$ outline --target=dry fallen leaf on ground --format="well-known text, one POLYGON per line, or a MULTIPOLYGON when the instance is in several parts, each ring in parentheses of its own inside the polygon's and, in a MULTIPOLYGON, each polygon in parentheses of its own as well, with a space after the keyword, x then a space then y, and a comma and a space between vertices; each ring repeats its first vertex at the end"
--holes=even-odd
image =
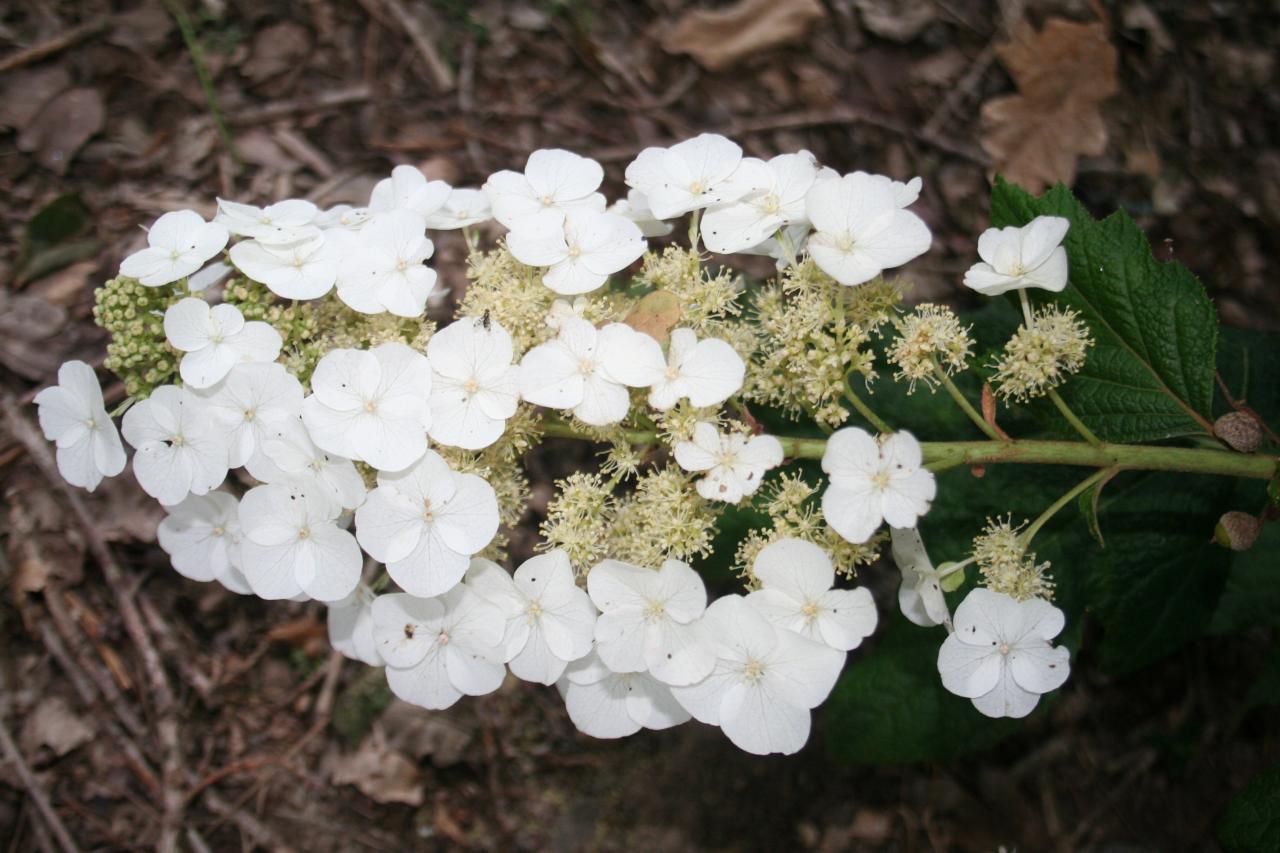
POLYGON ((414 806, 421 805, 424 800, 423 788, 417 768, 403 754, 388 747, 380 727, 376 726, 355 752, 335 759, 331 765, 331 779, 334 784, 351 784, 373 800, 383 803, 403 803, 414 806))
POLYGON ((61 757, 93 738, 95 730, 76 714, 61 697, 49 696, 42 700, 27 716, 19 739, 25 753, 32 754, 45 745, 57 756, 61 757))
POLYGON ((742 0, 734 5, 716 10, 694 9, 683 15, 662 37, 663 48, 669 52, 689 55, 702 66, 712 71, 724 70, 753 55, 801 39, 813 23, 826 15, 819 0, 790 0, 784 3, 773 0, 742 0))
POLYGON ((1024 20, 1011 41, 997 48, 997 54, 1015 82, 1020 94, 995 98, 982 106, 983 147, 994 157, 996 172, 1036 193, 1056 181, 1072 184, 1079 155, 1101 155, 1107 144, 1107 129, 1099 109, 1103 102, 1118 92, 1116 49, 1107 41, 1105 25, 1098 23, 1079 23, 1052 18, 1039 33, 1024 20))
POLYGON ((20 150, 35 154, 40 164, 60 174, 65 173, 75 155, 86 142, 104 127, 105 111, 101 95, 93 88, 76 88, 64 92, 44 107, 20 133, 17 144, 20 150))

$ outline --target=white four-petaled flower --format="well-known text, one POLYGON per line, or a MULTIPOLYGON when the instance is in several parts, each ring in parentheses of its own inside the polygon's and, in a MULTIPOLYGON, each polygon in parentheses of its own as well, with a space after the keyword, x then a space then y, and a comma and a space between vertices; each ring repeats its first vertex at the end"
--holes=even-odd
POLYGON ((517 229, 530 219, 548 212, 562 213, 572 210, 604 211, 605 199, 597 191, 603 179, 603 168, 595 161, 562 149, 540 149, 530 154, 523 173, 505 170, 492 174, 484 185, 483 191, 489 199, 494 219, 510 229, 517 229))
POLYGON ((511 336, 502 325, 486 317, 460 319, 440 330, 427 343, 427 356, 434 373, 430 401, 432 415, 430 437, 439 443, 475 450, 489 446, 503 434, 506 420, 515 414, 519 400, 518 367, 512 363, 514 352, 511 336))
POLYGON ((482 190, 462 188, 454 188, 441 208, 426 217, 426 225, 428 229, 445 230, 457 229, 487 221, 493 217, 488 198, 482 190))
POLYGON ((221 491, 214 491, 205 495, 188 497, 179 503, 166 508, 167 516, 158 526, 157 535, 160 546, 169 554, 174 569, 187 578, 202 582, 216 580, 228 589, 239 594, 252 592, 241 570, 240 544, 241 532, 238 511, 239 503, 234 496, 221 491))
POLYGON ((208 402, 208 412, 215 424, 223 431, 228 450, 228 463, 231 468, 245 466, 254 454, 264 451, 264 442, 299 416, 303 398, 302 386, 280 363, 240 363, 216 386, 197 393, 208 402))
POLYGON ((633 734, 641 729, 662 730, 687 722, 691 715, 672 697, 671 688, 644 672, 613 673, 594 652, 570 664, 557 685, 565 700, 567 712, 574 725, 585 734, 598 738, 618 738, 633 734))
POLYGON ((265 243, 282 244, 294 242, 314 234, 317 230, 313 224, 319 212, 313 203, 300 199, 289 199, 264 207, 218 199, 218 214, 214 221, 223 226, 233 234, 258 240, 265 243))
POLYGON ((875 629, 878 616, 872 596, 865 587, 854 589, 832 589, 835 577, 831 561, 826 552, 815 543, 793 538, 784 538, 761 549, 751 570, 762 586, 747 596, 747 601, 777 627, 788 629, 841 651, 848 651, 858 647, 875 629))
POLYGON ((1070 226, 1070 221, 1062 217, 1039 216, 1023 227, 990 228, 978 238, 978 252, 982 260, 965 272, 964 285, 990 297, 1015 289, 1036 288, 1057 292, 1064 289, 1068 280, 1068 259, 1065 248, 1061 244, 1070 226))
POLYGON ((737 432, 721 433, 709 422, 701 421, 696 424, 691 440, 678 442, 674 448, 674 455, 678 464, 688 472, 707 472, 696 484, 697 491, 704 499, 738 503, 744 497, 754 494, 761 484, 765 472, 781 464, 783 460, 783 448, 774 436, 762 435, 748 437, 737 432))
POLYGON ((692 407, 701 408, 719 405, 741 388, 745 374, 745 365, 740 355, 726 341, 716 338, 706 338, 699 341, 694 330, 679 327, 671 332, 665 367, 650 384, 649 404, 658 410, 668 410, 682 398, 688 398, 692 407))
POLYGON ((340 260, 356 241, 351 232, 337 228, 316 233, 288 243, 272 244, 250 239, 234 244, 229 252, 232 263, 247 277, 266 286, 270 291, 284 299, 316 299, 328 293, 336 282, 340 260))
POLYGON ((379 474, 378 485, 357 510, 355 518, 359 542, 370 555, 386 564, 389 575, 405 591, 422 598, 440 595, 454 587, 466 573, 471 557, 488 545, 497 531, 499 520, 496 493, 484 479, 474 474, 453 472, 440 455, 431 450, 405 471, 379 474))
POLYGON ((1024 717, 1034 709, 1041 695, 1060 687, 1069 675, 1070 653, 1064 646, 1053 647, 1052 640, 1064 627, 1063 613, 1044 600, 1035 598, 1020 602, 1009 596, 983 588, 976 588, 956 608, 953 633, 944 641, 938 656, 938 666, 944 686, 951 692, 972 700, 975 708, 988 717, 1024 717))
POLYGON ((332 499, 336 505, 344 509, 354 509, 362 503, 367 492, 363 478, 349 459, 327 452, 316 446, 299 415, 277 426, 261 439, 261 452, 250 456, 245 467, 249 474, 261 482, 290 485, 332 499))
POLYGON ((713 671, 701 682, 671 688, 675 699, 699 721, 720 727, 734 744, 751 754, 794 754, 804 746, 811 728, 810 710, 823 702, 832 690, 843 666, 846 654, 786 629, 776 627, 740 595, 728 595, 714 601, 704 616, 706 634, 713 640, 717 656, 713 671))
POLYGON ((736 202, 709 209, 702 220, 701 230, 703 241, 709 250, 724 254, 744 251, 762 243, 785 227, 797 223, 806 222, 805 205, 806 194, 817 178, 819 169, 815 156, 804 150, 797 153, 777 155, 766 163, 751 159, 742 161, 762 164, 763 168, 753 165, 767 183, 736 202))
POLYGON ((303 420, 313 441, 323 449, 349 459, 363 461, 382 471, 398 471, 406 468, 423 455, 427 447, 427 430, 432 425, 429 401, 432 385, 431 367, 426 357, 401 343, 385 343, 370 350, 333 349, 320 360, 311 378, 312 394, 303 401, 303 420))
POLYGON ((657 571, 614 560, 604 560, 591 569, 587 577, 587 588, 592 601, 601 612, 595 628, 596 652, 613 672, 647 672, 665 684, 688 685, 703 679, 710 673, 715 661, 715 651, 701 631, 698 621, 706 607, 706 591, 701 576, 686 564, 677 560, 667 560, 657 571))
POLYGON ((374 623, 371 609, 376 596, 367 585, 362 583, 349 595, 340 601, 329 603, 327 617, 328 636, 332 647, 347 657, 377 667, 383 666, 384 662, 379 652, 374 635, 374 623))
POLYGON ((595 290, 606 282, 609 275, 627 267, 644 253, 646 243, 639 227, 632 221, 617 214, 581 209, 564 212, 556 211, 536 215, 522 220, 508 235, 507 244, 512 256, 523 264, 547 268, 542 280, 553 291, 562 295, 576 295, 595 290))
POLYGON ((526 353, 520 364, 519 383, 522 397, 528 402, 555 409, 570 409, 584 423, 601 426, 619 422, 626 416, 631 402, 627 387, 644 387, 664 368, 661 348, 655 339, 622 323, 611 323, 598 330, 588 321, 575 317, 567 317, 561 321, 557 338, 535 347, 526 353))
POLYGON ((228 471, 228 450, 225 438, 209 417, 208 404, 188 390, 169 385, 156 388, 149 397, 134 404, 125 414, 122 425, 123 436, 136 450, 133 460, 134 473, 143 490, 163 504, 172 505, 181 501, 189 494, 204 495, 222 483, 228 471))
POLYGON ((282 338, 275 328, 262 321, 246 321, 238 308, 228 304, 210 305, 201 298, 186 297, 169 307, 164 316, 165 335, 170 344, 184 353, 178 371, 186 384, 197 389, 209 388, 225 377, 235 365, 244 362, 270 362, 276 360, 282 346, 282 338))
POLYGON ((56 444, 56 462, 60 473, 69 484, 93 491, 104 477, 116 477, 123 469, 127 460, 117 429, 105 409, 101 387, 92 368, 82 361, 70 361, 61 365, 58 372, 58 384, 41 390, 35 397, 40 425, 45 437, 56 444))
POLYGON ((561 549, 527 559, 512 575, 492 561, 477 558, 472 560, 465 582, 469 588, 500 609, 505 617, 504 658, 513 674, 524 680, 550 685, 560 678, 568 664, 586 655, 592 650, 596 610, 586 592, 578 587, 567 555, 561 549))
POLYGON ((830 484, 822 498, 823 515, 828 524, 845 539, 854 543, 865 543, 885 520, 893 527, 915 527, 917 517, 926 514, 937 490, 933 474, 924 468, 920 445, 909 432, 900 431, 878 440, 860 428, 844 428, 829 436, 822 460, 822 468, 829 476, 830 484))
POLYGON ((663 221, 694 210, 736 201, 752 191, 767 185, 769 181, 768 170, 760 160, 743 161, 741 147, 721 135, 705 133, 667 148, 651 147, 644 149, 626 169, 625 177, 627 185, 643 193, 654 216, 663 221))
POLYGON ((806 194, 806 213, 816 232, 808 239, 807 251, 821 269, 842 285, 856 285, 870 281, 887 269, 903 265, 928 250, 932 239, 929 229, 917 215, 899 207, 900 193, 896 192, 892 182, 882 176, 857 172, 840 179, 817 180, 806 194))
POLYGON ((120 275, 138 279, 144 286, 160 286, 190 275, 201 269, 206 262, 220 253, 229 239, 228 228, 217 222, 207 222, 191 209, 165 213, 152 226, 148 232, 148 247, 131 254, 121 263, 120 275))
POLYGON ((240 502, 241 548, 242 570, 255 594, 264 599, 294 598, 301 594, 326 602, 342 600, 354 590, 360 579, 363 561, 359 546, 353 536, 338 525, 339 509, 330 498, 284 485, 265 484, 255 487, 246 493, 240 502))
POLYGON ((493 692, 501 685, 506 671, 502 661, 503 617, 500 610, 463 585, 458 585, 442 596, 435 598, 418 598, 402 593, 379 596, 372 604, 373 631, 378 651, 385 662, 388 684, 395 695, 411 704, 437 710, 449 707, 464 695, 478 696, 493 692))
POLYGON ((430 180, 417 168, 409 165, 399 165, 393 168, 391 176, 378 182, 371 193, 368 210, 374 214, 392 211, 408 211, 420 217, 429 217, 438 212, 447 202, 453 189, 444 181, 430 180))
POLYGON ((421 316, 438 275, 423 263, 433 254, 434 244, 425 235, 426 224, 422 215, 407 209, 395 209, 376 214, 364 224, 349 245, 343 245, 344 254, 338 266, 336 284, 338 297, 349 307, 360 313, 373 314, 388 312, 397 316, 413 318, 421 316))

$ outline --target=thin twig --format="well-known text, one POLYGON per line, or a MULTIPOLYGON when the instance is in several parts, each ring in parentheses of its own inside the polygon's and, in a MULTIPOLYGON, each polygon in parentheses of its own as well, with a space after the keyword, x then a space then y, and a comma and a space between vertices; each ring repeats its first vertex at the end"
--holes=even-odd
POLYGON ((51 39, 18 51, 0 60, 0 74, 4 74, 26 65, 47 58, 99 33, 108 28, 110 20, 104 17, 89 21, 75 27, 51 39))
POLYGON ((64 853, 76 853, 79 849, 50 803, 47 795, 23 758, 5 723, 0 723, 0 743, 7 760, 12 763, 28 795, 36 807, 48 828, 53 834, 64 853))
POLYGON ((366 101, 371 98, 371 88, 365 83, 341 88, 323 91, 312 96, 283 100, 241 110, 227 116, 228 124, 232 126, 242 126, 266 123, 296 115, 323 112, 366 101))
MULTIPOLYGON (((454 87, 455 81, 453 72, 440 56, 438 50, 425 31, 421 23, 407 7, 399 0, 377 0, 381 6, 402 28, 427 66, 427 70, 439 89, 450 92, 454 87)), ((368 8, 370 0, 360 0, 361 4, 368 8)))

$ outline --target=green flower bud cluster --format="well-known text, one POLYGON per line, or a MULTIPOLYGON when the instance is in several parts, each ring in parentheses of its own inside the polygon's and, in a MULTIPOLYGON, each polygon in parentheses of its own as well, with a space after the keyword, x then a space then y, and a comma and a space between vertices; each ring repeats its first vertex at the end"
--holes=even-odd
POLYGON ((117 277, 108 281, 95 292, 94 318, 96 323, 110 334, 104 366, 122 380, 130 397, 145 398, 156 387, 171 381, 176 374, 181 355, 167 342, 163 325, 164 314, 167 308, 186 295, 185 280, 158 287, 143 286, 136 279, 117 277))

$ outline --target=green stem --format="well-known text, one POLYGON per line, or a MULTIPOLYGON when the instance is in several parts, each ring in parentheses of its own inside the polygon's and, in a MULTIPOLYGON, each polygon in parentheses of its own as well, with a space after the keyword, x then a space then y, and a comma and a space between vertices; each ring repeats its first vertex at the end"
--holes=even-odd
POLYGON ((177 23, 186 46, 189 52, 205 99, 218 132, 229 154, 234 161, 239 162, 239 157, 234 144, 234 140, 222 114, 211 74, 204 58, 204 53, 194 28, 180 0, 162 0, 163 4, 177 23))
POLYGON ((850 376, 846 375, 844 383, 844 397, 864 419, 882 433, 890 433, 894 431, 892 427, 875 413, 853 390, 849 383, 850 376))
MULTIPOLYGON (((981 466, 993 464, 1039 464, 1209 474, 1268 480, 1280 476, 1280 457, 1261 454, 1245 454, 1227 450, 1104 443, 1094 446, 1082 442, 1043 440, 921 442, 925 465, 934 472, 961 466, 981 466)), ((826 439, 777 436, 787 458, 821 460, 826 446, 826 439)), ((564 422, 545 421, 543 427, 545 435, 591 440, 564 422)), ((623 434, 632 444, 655 444, 659 438, 653 430, 623 430, 623 434)))
POLYGON ((1062 415, 1081 437, 1094 446, 1103 444, 1101 440, 1078 418, 1061 397, 1056 390, 1051 388, 1048 392, 1048 396, 1062 415))
POLYGON ((700 237, 700 221, 702 210, 697 208, 691 215, 688 237, 690 243, 690 247, 693 251, 697 251, 700 237))
POLYGON ((966 415, 985 435, 994 440, 1001 440, 999 433, 981 415, 970 403, 935 359, 932 359, 935 374, 946 391, 966 415))
POLYGON ((1063 495, 1036 518, 1024 532, 1021 536, 1022 548, 1027 548, 1038 532, 1056 513, 1082 493, 1095 484, 1111 476, 1115 473, 1114 469, 1106 468, 1095 472, 1083 480, 1063 495))

